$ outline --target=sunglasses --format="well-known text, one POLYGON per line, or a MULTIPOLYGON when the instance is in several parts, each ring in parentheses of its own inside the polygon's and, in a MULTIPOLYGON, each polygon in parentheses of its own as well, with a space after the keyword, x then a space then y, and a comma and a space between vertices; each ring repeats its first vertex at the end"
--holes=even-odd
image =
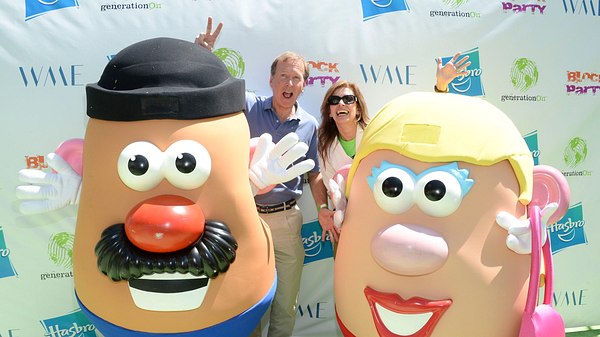
POLYGON ((343 101, 345 105, 346 104, 352 104, 356 102, 357 98, 355 95, 345 95, 341 97, 333 95, 328 98, 328 104, 332 105, 336 105, 340 103, 340 101, 343 101))

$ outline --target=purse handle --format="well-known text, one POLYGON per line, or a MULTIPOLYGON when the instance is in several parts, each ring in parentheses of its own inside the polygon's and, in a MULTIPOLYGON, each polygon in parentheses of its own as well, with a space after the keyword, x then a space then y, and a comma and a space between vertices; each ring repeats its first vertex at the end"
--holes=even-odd
POLYGON ((540 273, 541 265, 540 260, 543 254, 544 267, 546 276, 545 275, 544 296, 543 303, 551 305, 553 289, 553 270, 552 255, 550 249, 550 242, 549 237, 543 245, 541 243, 542 234, 541 230, 546 230, 541 228, 541 211, 539 206, 534 205, 529 208, 532 243, 530 275, 528 294, 525 308, 525 312, 532 315, 538 302, 538 291, 540 279, 540 273))

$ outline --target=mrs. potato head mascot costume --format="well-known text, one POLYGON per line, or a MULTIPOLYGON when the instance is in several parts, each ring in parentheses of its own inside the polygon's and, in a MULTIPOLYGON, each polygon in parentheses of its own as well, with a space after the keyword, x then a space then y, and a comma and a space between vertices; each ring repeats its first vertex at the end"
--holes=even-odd
POLYGON ((248 177, 250 135, 244 112, 245 100, 245 81, 231 77, 222 61, 208 51, 189 42, 166 38, 156 38, 136 43, 122 50, 107 65, 98 83, 87 86, 88 123, 84 144, 83 179, 74 245, 74 278, 76 295, 82 309, 104 336, 247 336, 254 329, 273 298, 276 283, 273 250, 269 231, 257 214, 248 177))
MULTIPOLYGON (((547 332, 532 332, 538 322, 525 312, 530 269, 538 271, 531 280, 539 280, 539 260, 531 257, 532 245, 538 258, 545 228, 539 218, 543 212, 545 224, 560 219, 568 207, 568 188, 558 170, 535 169, 530 152, 515 126, 502 112, 482 99, 450 94, 414 93, 393 99, 376 114, 367 127, 347 179, 348 202, 335 262, 334 287, 338 322, 344 336, 467 337, 547 337, 564 336, 564 323, 548 304, 541 325, 547 332), (532 203, 532 195, 537 189, 538 197, 532 203)), ((538 282, 534 282, 529 294, 537 299, 538 282)))

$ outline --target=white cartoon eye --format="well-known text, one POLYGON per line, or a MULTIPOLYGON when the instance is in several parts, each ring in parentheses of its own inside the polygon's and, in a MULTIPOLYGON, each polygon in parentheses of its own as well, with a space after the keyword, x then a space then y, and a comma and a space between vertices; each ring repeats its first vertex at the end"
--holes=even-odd
POLYGON ((434 171, 425 175, 418 180, 415 187, 415 202, 422 211, 431 216, 438 217, 443 217, 452 214, 459 206, 462 200, 462 190, 460 184, 455 176, 445 171, 434 171))
POLYGON ((195 189, 203 185, 209 177, 211 169, 211 159, 209 154, 205 147, 195 141, 189 140, 183 140, 173 143, 165 152, 165 159, 162 169, 167 180, 176 187, 187 190, 195 189))
POLYGON ((125 185, 134 190, 139 191, 147 191, 158 185, 163 178, 161 171, 161 167, 163 158, 163 153, 154 145, 148 142, 134 142, 125 147, 121 153, 118 160, 118 173, 121 180, 125 185))
POLYGON ((391 168, 379 173, 373 186, 373 192, 376 203, 383 210, 392 214, 399 214, 407 210, 412 206, 413 202, 414 181, 411 175, 405 171, 397 168, 391 168))

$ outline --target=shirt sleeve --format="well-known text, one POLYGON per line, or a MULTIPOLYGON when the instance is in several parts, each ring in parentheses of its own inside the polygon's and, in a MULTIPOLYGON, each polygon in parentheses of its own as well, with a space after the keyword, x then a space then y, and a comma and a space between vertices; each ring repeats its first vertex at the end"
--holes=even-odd
POLYGON ((317 133, 316 120, 315 123, 313 127, 313 130, 310 141, 309 148, 306 155, 308 159, 312 159, 315 163, 315 167, 309 172, 313 173, 317 173, 320 172, 319 158, 318 154, 317 143, 317 133))

